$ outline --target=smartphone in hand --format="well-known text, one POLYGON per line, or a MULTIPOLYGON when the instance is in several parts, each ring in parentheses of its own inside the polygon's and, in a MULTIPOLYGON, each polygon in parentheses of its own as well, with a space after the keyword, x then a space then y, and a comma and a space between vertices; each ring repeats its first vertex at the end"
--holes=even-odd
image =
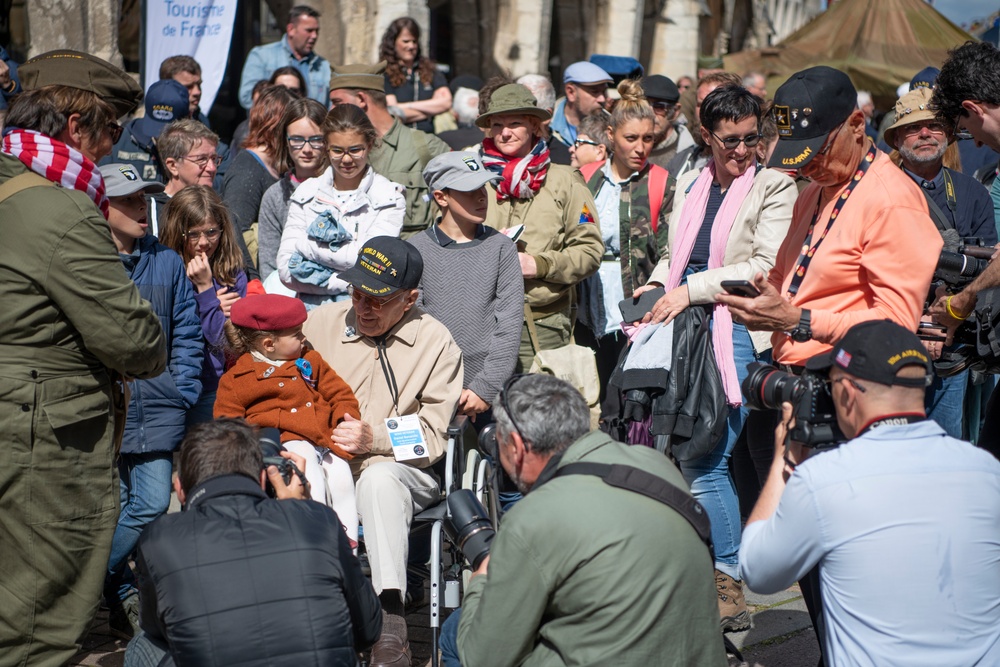
POLYGON ((726 293, 737 296, 749 298, 753 298, 760 296, 760 292, 756 286, 749 280, 725 280, 721 282, 722 288, 726 293))

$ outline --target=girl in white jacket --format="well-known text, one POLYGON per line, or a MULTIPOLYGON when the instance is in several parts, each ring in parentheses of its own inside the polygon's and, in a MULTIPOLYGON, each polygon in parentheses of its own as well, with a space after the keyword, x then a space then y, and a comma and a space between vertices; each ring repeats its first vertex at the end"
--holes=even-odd
POLYGON ((340 273, 354 265, 359 250, 366 241, 375 236, 398 236, 402 228, 405 206, 402 187, 375 173, 366 159, 377 139, 377 132, 366 115, 357 105, 337 105, 326 117, 322 129, 331 166, 319 176, 306 180, 296 189, 289 202, 289 209, 277 256, 277 266, 282 283, 297 294, 310 309, 327 302, 347 298, 347 284, 338 277, 340 273))

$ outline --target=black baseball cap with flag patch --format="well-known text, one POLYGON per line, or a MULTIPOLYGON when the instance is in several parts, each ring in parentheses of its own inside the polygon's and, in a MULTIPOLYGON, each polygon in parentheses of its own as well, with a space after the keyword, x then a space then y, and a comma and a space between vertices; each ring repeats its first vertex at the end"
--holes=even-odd
POLYGON ((934 379, 930 360, 922 342, 916 334, 889 320, 875 320, 860 323, 850 328, 844 336, 829 352, 815 356, 807 361, 806 368, 812 371, 823 372, 835 366, 855 377, 872 381, 880 384, 913 387, 925 387, 934 379), (925 374, 923 378, 896 377, 902 368, 910 365, 924 366, 925 374))
POLYGON ((410 244, 396 237, 380 236, 371 239, 363 245, 359 252, 356 264, 339 275, 340 279, 352 285, 355 289, 372 296, 385 297, 404 289, 415 289, 419 284, 423 270, 423 260, 418 250, 410 244))
POLYGON ((817 66, 793 74, 775 93, 772 113, 778 129, 779 140, 768 163, 769 167, 788 170, 800 169, 809 163, 823 146, 829 134, 845 121, 857 107, 857 92, 846 73, 826 66, 817 66))

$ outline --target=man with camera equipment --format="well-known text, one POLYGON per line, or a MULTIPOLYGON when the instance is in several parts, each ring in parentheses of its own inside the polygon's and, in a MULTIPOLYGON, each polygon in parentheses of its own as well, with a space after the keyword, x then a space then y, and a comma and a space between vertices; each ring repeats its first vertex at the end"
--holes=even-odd
MULTIPOLYGON (((125 664, 136 667, 159 665, 338 665, 354 667, 358 651, 374 643, 382 627, 381 608, 370 583, 364 577, 342 525, 332 509, 312 501, 300 475, 285 474, 272 464, 265 471, 262 444, 253 428, 240 419, 221 419, 194 426, 182 443, 175 489, 185 511, 160 517, 146 529, 140 539, 136 561, 140 593, 140 633, 129 643, 125 664), (268 482, 277 498, 267 498, 268 482)), ((305 460, 285 451, 284 455, 302 471, 305 460)))
POLYGON ((411 664, 404 605, 407 588, 408 539, 413 516, 441 501, 441 484, 431 467, 445 456, 449 427, 464 386, 462 352, 445 326, 414 305, 419 294, 418 286, 423 272, 423 259, 415 247, 398 238, 378 235, 362 245, 356 265, 339 276, 350 285, 351 300, 323 305, 312 311, 303 329, 312 344, 354 391, 364 420, 345 419, 333 430, 333 441, 354 457, 350 461, 356 477, 357 504, 374 585, 384 609, 384 632, 372 649, 371 667, 405 667, 411 664))
MULTIPOLYGON (((927 201, 930 216, 944 239, 946 252, 954 253, 964 249, 968 239, 970 250, 989 258, 997 241, 992 202, 988 191, 976 179, 944 166, 945 153, 954 138, 951 124, 940 121, 929 107, 932 91, 927 87, 919 87, 902 96, 895 104, 895 122, 885 130, 885 142, 898 151, 900 167, 920 188, 927 201)), ((929 417, 938 422, 953 437, 962 438, 964 402, 969 373, 966 355, 945 342, 945 331, 922 325, 920 334, 935 364, 935 380, 927 390, 926 403, 929 417)), ((951 283, 943 285, 947 290, 961 286, 951 283)), ((929 324, 932 318, 925 314, 923 320, 929 324)), ((940 278, 940 264, 934 279, 940 278)))
POLYGON ((447 665, 455 665, 455 649, 464 665, 480 667, 577 664, 631 666, 725 664, 713 573, 707 517, 688 491, 681 475, 666 457, 649 448, 624 446, 598 431, 590 432, 589 409, 579 392, 566 382, 548 375, 522 375, 509 380, 493 405, 499 461, 525 496, 505 516, 490 550, 468 584, 455 639, 453 617, 444 625, 442 643, 447 665))
MULTIPOLYGON (((941 122, 953 124, 958 130, 970 133, 978 145, 985 145, 1000 152, 1000 51, 991 43, 970 41, 951 52, 936 81, 931 104, 941 122)), ((985 316, 978 324, 980 339, 986 341, 994 358, 1000 343, 1000 333, 997 329, 996 315, 990 315, 997 310, 995 303, 1000 296, 1000 290, 990 289, 1000 287, 1000 262, 991 262, 986 268, 956 295, 941 295, 929 309, 935 320, 953 332, 978 310, 983 311, 985 316)), ((978 442, 997 454, 1000 441, 1000 408, 998 394, 995 390, 985 414, 985 420, 978 442)), ((984 352, 987 346, 976 346, 984 352)))
POLYGON ((918 187, 883 154, 878 152, 865 134, 865 116, 857 107, 857 93, 846 73, 821 65, 796 73, 776 91, 773 111, 780 135, 769 165, 783 169, 794 169, 813 182, 800 193, 793 212, 792 223, 768 277, 758 274, 755 282, 762 295, 755 298, 720 295, 716 300, 729 306, 732 316, 752 330, 772 331, 773 357, 781 365, 802 366, 808 358, 828 350, 853 325, 861 321, 888 318, 915 332, 943 242, 928 214, 928 206, 918 187))
MULTIPOLYGON (((832 350, 808 360, 804 377, 826 379, 840 429, 849 441, 837 447, 805 458, 802 445, 789 436, 797 431, 791 403, 782 403, 783 420, 776 430, 774 457, 769 477, 743 532, 740 574, 751 589, 764 594, 781 591, 818 566, 822 613, 815 627, 828 664, 986 665, 1000 663, 1000 498, 1000 462, 972 445, 949 437, 939 425, 924 416, 924 390, 932 371, 926 351, 917 335, 885 319, 856 324, 832 350)), ((814 400, 808 391, 790 392, 793 403, 814 400)))

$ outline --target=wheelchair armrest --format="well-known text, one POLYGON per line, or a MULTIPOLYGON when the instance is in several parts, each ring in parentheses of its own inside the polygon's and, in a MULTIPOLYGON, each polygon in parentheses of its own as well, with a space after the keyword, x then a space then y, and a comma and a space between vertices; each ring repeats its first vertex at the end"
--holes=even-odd
POLYGON ((468 426, 469 422, 469 418, 465 415, 456 415, 455 417, 449 425, 447 433, 449 437, 454 437, 456 438, 462 435, 468 426))

